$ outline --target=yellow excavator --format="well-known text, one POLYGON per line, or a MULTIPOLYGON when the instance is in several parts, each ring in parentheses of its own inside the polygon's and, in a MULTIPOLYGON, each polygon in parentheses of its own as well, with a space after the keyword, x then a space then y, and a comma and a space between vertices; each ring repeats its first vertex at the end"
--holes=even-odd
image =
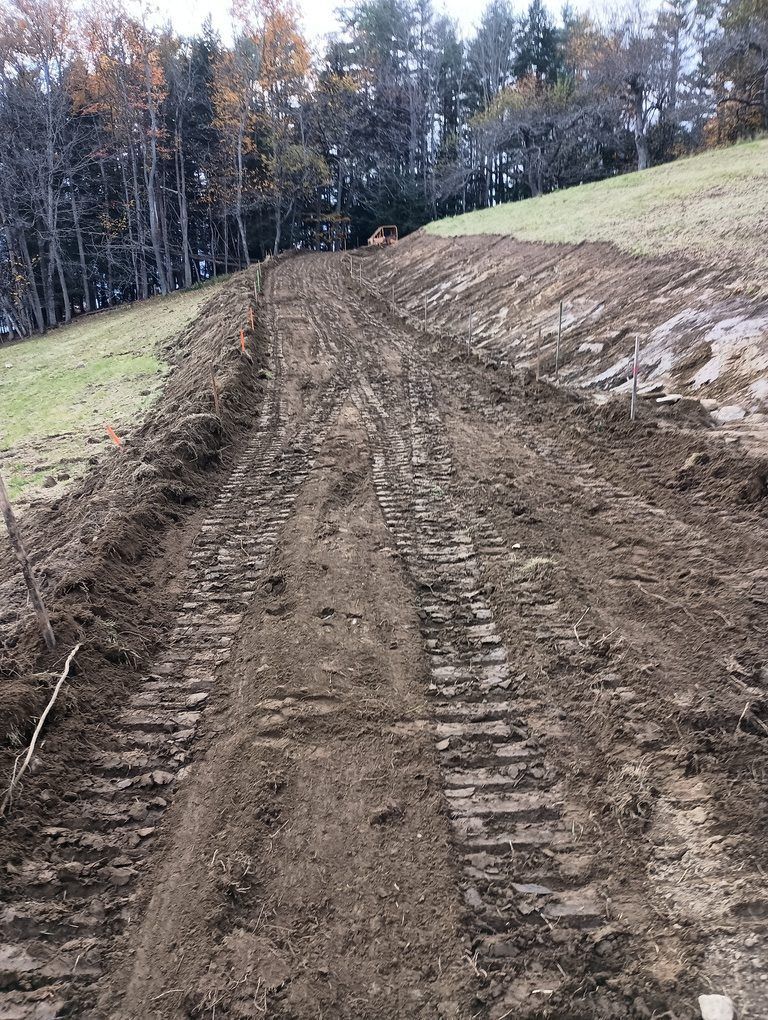
POLYGON ((387 225, 385 226, 379 226, 373 234, 369 237, 367 242, 368 246, 389 246, 398 243, 398 230, 396 225, 387 225))

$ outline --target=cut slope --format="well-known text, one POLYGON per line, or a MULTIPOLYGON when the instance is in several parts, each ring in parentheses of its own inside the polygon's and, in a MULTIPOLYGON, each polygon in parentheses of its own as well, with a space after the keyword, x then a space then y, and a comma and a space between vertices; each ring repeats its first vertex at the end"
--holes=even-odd
POLYGON ((586 241, 607 241, 629 254, 651 256, 678 253, 705 264, 740 268, 747 289, 764 288, 768 256, 765 249, 764 227, 768 213, 768 139, 707 153, 627 175, 434 222, 426 228, 429 233, 444 237, 475 234, 511 235, 518 240, 574 244, 586 241))
POLYGON ((0 467, 5 473, 12 498, 33 496, 47 477, 80 474, 96 443, 108 442, 103 423, 111 423, 118 431, 139 425, 166 372, 161 347, 194 317, 212 290, 207 287, 92 315, 46 335, 9 345, 0 349, 0 467))

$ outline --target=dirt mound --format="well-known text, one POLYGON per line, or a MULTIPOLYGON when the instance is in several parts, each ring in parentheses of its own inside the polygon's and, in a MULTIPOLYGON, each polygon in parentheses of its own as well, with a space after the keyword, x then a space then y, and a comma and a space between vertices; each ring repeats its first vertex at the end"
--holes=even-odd
MULTIPOLYGON (((543 377, 554 378, 556 361, 560 382, 592 390, 629 393, 635 337, 640 335, 640 390, 698 400, 717 422, 738 422, 748 416, 765 423, 768 419, 768 302, 743 295, 738 279, 725 277, 724 272, 690 262, 632 257, 603 242, 562 245, 519 242, 510 237, 470 236, 443 239, 420 231, 395 247, 365 258, 365 278, 388 297, 394 291, 397 306, 411 315, 414 325, 423 326, 425 302, 431 329, 442 329, 466 343, 471 333, 473 348, 497 363, 537 369, 543 377), (562 334, 559 356, 556 349, 562 301, 562 334)), ((665 412, 677 419, 698 414, 694 406, 682 400, 665 412)))
MULTIPOLYGON (((44 653, 34 618, 27 607, 15 561, 3 542, 0 564, 0 672, 4 706, 0 728, 0 775, 4 775, 48 696, 51 674, 56 672, 65 653, 77 640, 85 643, 73 672, 69 696, 77 702, 78 710, 99 715, 149 653, 154 628, 161 622, 162 610, 157 604, 148 610, 148 595, 159 586, 164 571, 156 552, 169 527, 185 519, 214 484, 219 470, 228 460, 238 436, 250 422, 262 390, 258 364, 266 326, 257 308, 256 329, 248 334, 249 355, 241 355, 238 334, 254 295, 251 274, 240 274, 221 286, 207 301, 196 320, 168 344, 165 355, 172 367, 164 392, 147 420, 134 432, 125 435, 123 448, 111 450, 69 491, 57 501, 30 508, 22 521, 25 539, 50 612, 59 647, 52 653, 44 653), (215 376, 220 415, 215 405, 211 373, 215 376)), ((57 712, 67 711, 66 697, 57 704, 57 712)))

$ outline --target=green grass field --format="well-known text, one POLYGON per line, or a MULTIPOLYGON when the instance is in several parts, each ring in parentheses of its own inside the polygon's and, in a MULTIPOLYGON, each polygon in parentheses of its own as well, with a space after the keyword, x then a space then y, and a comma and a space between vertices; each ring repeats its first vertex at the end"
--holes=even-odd
MULTIPOLYGON (((167 368, 161 359, 160 345, 183 328, 210 294, 210 285, 196 290, 137 303, 133 306, 95 314, 46 335, 0 347, 0 466, 12 499, 24 502, 39 492, 46 477, 75 476, 83 472, 87 460, 108 440, 104 424, 110 424, 118 432, 136 427, 161 387, 167 368)), ((57 494, 63 486, 59 483, 51 491, 57 494)))
POLYGON ((681 252, 706 264, 727 265, 735 261, 750 280, 763 282, 768 263, 764 232, 768 214, 768 139, 706 153, 598 183, 579 186, 539 197, 434 222, 425 229, 442 237, 475 234, 510 235, 520 240, 565 243, 588 241, 610 241, 627 253, 656 256, 681 252))

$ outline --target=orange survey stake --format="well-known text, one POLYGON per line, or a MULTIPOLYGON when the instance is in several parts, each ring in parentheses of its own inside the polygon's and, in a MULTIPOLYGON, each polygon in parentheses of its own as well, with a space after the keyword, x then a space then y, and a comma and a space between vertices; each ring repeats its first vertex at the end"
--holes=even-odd
POLYGON ((123 442, 121 438, 119 437, 111 426, 107 424, 105 426, 107 433, 111 439, 118 448, 122 448, 123 442))
POLYGON ((246 346, 244 330, 241 327, 240 334, 240 338, 241 352, 245 354, 246 346))

